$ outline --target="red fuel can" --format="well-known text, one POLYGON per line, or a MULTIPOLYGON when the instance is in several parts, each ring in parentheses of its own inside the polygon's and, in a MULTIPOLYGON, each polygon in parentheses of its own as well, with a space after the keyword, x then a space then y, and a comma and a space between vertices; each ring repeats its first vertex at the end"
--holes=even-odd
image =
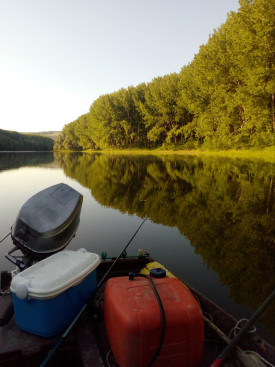
MULTIPOLYGON (((109 279, 106 284, 104 303, 104 312, 105 326, 109 342, 115 357, 120 367, 143 367, 147 365, 157 349, 161 334, 161 315, 159 306, 148 279, 137 277, 130 281, 128 277, 119 277, 109 279)), ((185 285, 176 278, 165 277, 161 279, 153 279, 154 283, 162 301, 165 314, 165 338, 159 355, 154 363, 154 367, 194 367, 199 366, 203 355, 204 327, 202 312, 197 302, 185 285)))

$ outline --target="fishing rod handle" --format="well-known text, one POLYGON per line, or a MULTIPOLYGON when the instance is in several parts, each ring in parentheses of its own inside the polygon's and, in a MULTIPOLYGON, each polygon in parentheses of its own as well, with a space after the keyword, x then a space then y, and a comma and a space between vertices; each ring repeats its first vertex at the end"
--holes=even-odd
POLYGON ((219 367, 222 363, 223 361, 229 353, 238 343, 240 339, 249 329, 257 320, 264 311, 266 308, 268 306, 275 296, 275 288, 255 312, 245 325, 240 330, 238 333, 230 342, 225 348, 219 355, 211 365, 210 367, 219 367))
POLYGON ((211 366, 209 367, 217 367, 221 366, 221 365, 223 361, 222 359, 218 358, 211 364, 211 366))

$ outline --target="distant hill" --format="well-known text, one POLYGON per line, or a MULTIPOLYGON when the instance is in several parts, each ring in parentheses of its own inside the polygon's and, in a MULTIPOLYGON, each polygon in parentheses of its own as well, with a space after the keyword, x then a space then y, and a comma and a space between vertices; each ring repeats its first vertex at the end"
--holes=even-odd
POLYGON ((61 131, 46 131, 44 132, 30 132, 25 134, 28 134, 42 136, 50 138, 54 140, 55 141, 57 137, 61 134, 61 131))
POLYGON ((0 129, 0 151, 49 151, 53 150, 54 139, 45 134, 50 134, 54 135, 54 132, 40 133, 20 133, 13 131, 4 130, 0 129))

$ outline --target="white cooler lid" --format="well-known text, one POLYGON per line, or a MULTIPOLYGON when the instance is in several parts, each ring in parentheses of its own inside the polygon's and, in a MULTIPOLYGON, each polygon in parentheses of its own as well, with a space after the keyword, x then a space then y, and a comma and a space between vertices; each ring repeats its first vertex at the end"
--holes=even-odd
POLYGON ((14 276, 12 280, 10 290, 17 295, 18 298, 23 299, 29 298, 44 299, 52 298, 63 292, 69 288, 79 283, 97 267, 101 261, 99 256, 100 255, 88 252, 84 249, 80 249, 76 251, 64 250, 53 255, 37 263, 14 276))

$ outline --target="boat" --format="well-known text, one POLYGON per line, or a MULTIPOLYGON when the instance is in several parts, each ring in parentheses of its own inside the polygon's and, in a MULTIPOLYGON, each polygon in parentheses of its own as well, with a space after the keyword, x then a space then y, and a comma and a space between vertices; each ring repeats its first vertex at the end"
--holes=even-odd
MULTIPOLYGON (((112 353, 105 331, 103 312, 104 299, 103 294, 105 284, 102 284, 97 292, 96 299, 83 313, 53 357, 48 366, 58 366, 62 365, 82 367, 95 366, 118 366, 112 353)), ((30 334, 18 329, 13 316, 7 325, 0 327, 0 366, 40 366, 47 355, 59 339, 59 337, 45 338, 30 334)), ((194 296, 202 309, 204 322, 204 347, 203 356, 200 367, 209 366, 230 341, 229 337, 230 331, 234 329, 238 323, 235 319, 224 311, 195 289, 188 287, 194 296)), ((224 362, 223 366, 269 366, 275 363, 275 349, 255 333, 247 333, 240 341, 236 348, 224 362)), ((152 259, 148 253, 141 256, 120 258, 109 274, 108 279, 116 277, 126 277, 130 272, 138 273, 147 269, 164 267, 152 259)), ((5 273, 6 284, 3 284, 2 292, 7 292, 0 297, 0 309, 4 310, 11 299, 9 291, 9 273, 5 273)), ((104 259, 97 268, 98 284, 116 259, 104 259)))
MULTIPOLYGON (((82 197, 62 183, 44 191, 29 200, 27 205, 21 209, 10 235, 16 247, 6 255, 18 267, 16 272, 1 272, 0 319, 0 367, 25 366, 41 366, 110 367, 125 366, 129 367, 172 366, 212 367, 221 365, 227 367, 252 367, 275 366, 275 348, 261 338, 254 329, 246 326, 255 322, 251 319, 243 325, 205 296, 176 277, 146 251, 140 250, 137 256, 128 257, 126 250, 146 219, 142 223, 126 246, 116 258, 109 258, 104 252, 91 271, 97 275, 91 297, 90 294, 64 329, 55 335, 41 336, 40 324, 36 332, 28 332, 13 315, 13 309, 17 307, 14 303, 16 288, 13 284, 16 277, 21 279, 23 275, 43 265, 52 264, 51 259, 70 255, 65 248, 74 235, 79 219, 82 197), (47 225, 28 217, 28 212, 34 210, 41 201, 44 206, 56 206, 56 200, 64 206, 71 200, 69 208, 61 221, 51 216, 42 218, 47 225), (185 307, 191 310, 185 318, 184 323, 191 330, 183 344, 179 339, 183 335, 179 329, 183 328, 181 315, 172 322, 169 313, 175 297, 181 300, 182 294, 185 298, 176 305, 185 303, 185 307), (149 344, 151 336, 147 325, 156 313, 160 322, 156 328, 156 342, 149 346, 141 343, 137 334, 146 335, 149 344), (125 291, 124 284, 135 284, 137 278, 147 300, 146 307, 137 291, 125 291), (137 317, 133 317, 138 307, 144 321, 141 325, 137 323, 137 317), (156 300, 153 307, 151 298, 158 295, 164 310, 159 309, 156 300), (180 343, 185 349, 184 354, 175 349, 180 343), (10 255, 17 250, 22 251, 22 257, 10 255), (64 244, 61 240, 60 229, 66 233, 64 244), (129 322, 134 325, 136 332, 129 332, 129 322), (152 296, 153 292, 149 283, 153 283, 157 294, 152 296), (168 342, 165 330, 171 329, 168 342), (171 359, 168 350, 173 343, 171 359), (176 289, 175 296, 170 292, 170 288, 176 289), (163 291, 164 287, 168 288, 168 293, 163 291), (152 313, 146 313, 150 307, 152 313), (123 339, 123 344, 116 344, 123 339), (233 345, 237 338, 239 343, 233 345), (47 241, 47 233, 51 237, 47 241), (134 307, 129 307, 134 301, 134 307), (239 336, 242 330, 246 332, 239 336), (185 360, 186 354, 190 360, 185 360), (193 353, 189 352, 192 346, 193 353), (142 362, 139 355, 143 356, 142 362)), ((91 256, 81 249, 76 252, 79 257, 91 256)), ((51 324, 51 312, 46 312, 47 324, 51 324)), ((62 303, 62 309, 66 313, 67 303, 62 303)), ((20 316, 23 326, 25 321, 24 314, 20 316)), ((20 291, 19 298, 25 288, 19 287, 20 291)), ((265 304, 266 308, 271 301, 270 297, 265 304)), ((259 316, 263 309, 261 308, 255 317, 259 316)), ((53 324, 59 321, 57 316, 53 324)))

